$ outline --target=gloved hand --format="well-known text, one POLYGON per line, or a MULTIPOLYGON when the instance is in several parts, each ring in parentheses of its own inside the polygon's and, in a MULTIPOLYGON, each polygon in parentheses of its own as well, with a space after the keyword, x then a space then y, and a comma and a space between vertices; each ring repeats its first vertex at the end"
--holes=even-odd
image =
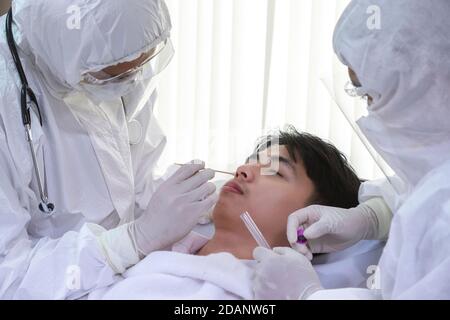
POLYGON ((292 247, 312 260, 312 253, 326 253, 338 251, 345 249, 364 239, 368 240, 373 239, 381 239, 386 237, 388 232, 392 215, 389 209, 381 198, 376 198, 361 204, 357 208, 346 209, 314 205, 297 211, 289 216, 287 227, 287 237, 292 247), (304 237, 308 240, 307 244, 297 244, 297 231, 300 227, 304 229, 304 237))
MULTIPOLYGON (((216 206, 213 206, 201 217, 198 223, 201 225, 205 225, 213 222, 213 214, 215 207, 216 206)), ((216 187, 217 193, 219 195, 221 189, 227 181, 225 180, 219 180, 212 182, 214 183, 216 187)))
POLYGON ((289 248, 274 248, 273 251, 262 247, 257 247, 253 253, 254 258, 258 261, 255 271, 255 275, 253 281, 253 288, 256 300, 289 300, 306 299, 316 291, 323 289, 319 279, 309 260, 304 256, 289 248))
POLYGON ((130 233, 135 242, 137 249, 141 254, 146 255, 153 251, 164 248, 180 240, 190 232, 197 223, 202 215, 210 209, 217 201, 218 197, 215 192, 216 188, 214 184, 208 181, 214 177, 215 172, 209 169, 204 169, 206 164, 193 161, 193 163, 186 164, 179 169, 158 188, 152 197, 147 208, 146 212, 130 225, 130 233))

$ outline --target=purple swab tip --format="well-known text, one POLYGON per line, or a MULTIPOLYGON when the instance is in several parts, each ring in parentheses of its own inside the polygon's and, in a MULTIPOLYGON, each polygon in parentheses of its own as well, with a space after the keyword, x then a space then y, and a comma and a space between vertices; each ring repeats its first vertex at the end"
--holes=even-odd
POLYGON ((304 229, 301 228, 297 230, 297 243, 301 244, 305 244, 307 241, 307 240, 304 236, 304 229))

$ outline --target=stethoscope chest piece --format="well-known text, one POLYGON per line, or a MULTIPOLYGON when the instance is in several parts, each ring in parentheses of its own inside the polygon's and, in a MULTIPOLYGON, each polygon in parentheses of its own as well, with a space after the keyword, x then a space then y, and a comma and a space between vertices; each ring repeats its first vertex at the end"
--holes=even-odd
POLYGON ((47 203, 41 202, 39 205, 39 210, 47 216, 52 216, 54 212, 54 205, 51 203, 47 203))

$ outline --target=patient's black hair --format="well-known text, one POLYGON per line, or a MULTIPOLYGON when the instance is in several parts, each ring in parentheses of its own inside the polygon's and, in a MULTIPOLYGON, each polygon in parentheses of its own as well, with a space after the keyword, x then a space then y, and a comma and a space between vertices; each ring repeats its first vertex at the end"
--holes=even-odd
POLYGON ((302 162, 308 176, 313 182, 316 191, 309 204, 313 204, 345 208, 350 208, 358 206, 358 192, 361 182, 351 165, 348 162, 344 154, 340 151, 332 144, 324 141, 318 137, 307 133, 300 133, 292 126, 287 126, 286 129, 280 131, 272 135, 268 135, 260 139, 255 150, 255 155, 276 143, 287 148, 290 157, 295 163, 302 162))

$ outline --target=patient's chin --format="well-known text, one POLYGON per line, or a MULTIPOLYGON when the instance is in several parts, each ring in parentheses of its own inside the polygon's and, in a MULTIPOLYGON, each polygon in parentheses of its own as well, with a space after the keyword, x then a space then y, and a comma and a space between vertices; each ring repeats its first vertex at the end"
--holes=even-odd
POLYGON ((214 219, 218 217, 222 217, 239 216, 241 214, 246 211, 246 207, 244 203, 241 202, 243 201, 236 201, 236 199, 232 199, 232 198, 225 195, 221 194, 218 201, 215 206, 215 207, 213 211, 213 215, 214 219))
POLYGON ((230 206, 234 206, 234 207, 238 206, 242 206, 243 200, 243 198, 242 197, 238 198, 239 195, 237 194, 224 191, 221 191, 219 195, 219 199, 216 206, 219 205, 223 205, 228 207, 230 206))

